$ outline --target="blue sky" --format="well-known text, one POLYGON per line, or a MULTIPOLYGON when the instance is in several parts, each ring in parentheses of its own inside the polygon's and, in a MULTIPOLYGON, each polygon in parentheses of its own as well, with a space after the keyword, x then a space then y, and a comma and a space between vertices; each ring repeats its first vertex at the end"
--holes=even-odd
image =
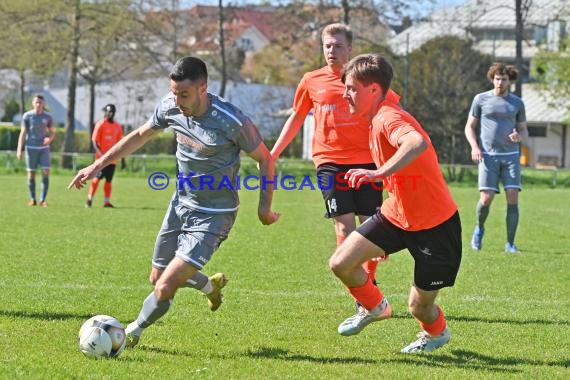
POLYGON ((467 0, 434 0, 433 4, 427 1, 419 1, 417 7, 418 12, 424 16, 428 14, 432 11, 438 9, 460 5, 466 3, 467 0))
MULTIPOLYGON (((424 16, 436 9, 464 4, 468 0, 434 0, 433 2, 421 0, 418 0, 418 3, 415 7, 414 14, 409 15, 413 18, 416 18, 424 16)), ((191 7, 196 4, 209 5, 217 5, 219 0, 181 0, 181 7, 191 7)), ((234 4, 261 3, 261 0, 232 0, 234 1, 223 0, 223 4, 226 5, 230 3, 234 4)), ((272 1, 270 0, 270 2, 278 4, 280 0, 272 1)))

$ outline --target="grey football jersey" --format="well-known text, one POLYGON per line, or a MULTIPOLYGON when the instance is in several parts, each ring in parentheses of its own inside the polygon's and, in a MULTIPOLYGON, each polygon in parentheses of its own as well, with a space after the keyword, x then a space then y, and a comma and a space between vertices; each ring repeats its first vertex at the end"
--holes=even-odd
POLYGON ((199 117, 185 117, 175 105, 174 96, 170 93, 160 101, 149 121, 152 128, 163 129, 170 127, 175 131, 177 142, 176 156, 179 169, 177 189, 180 202, 191 208, 207 213, 219 213, 234 212, 239 206, 237 177, 240 165, 240 151, 253 152, 262 141, 259 131, 252 121, 238 108, 214 94, 208 94, 211 104, 206 113, 199 117))
POLYGON ((517 153, 519 149, 518 144, 513 143, 509 140, 508 136, 519 122, 526 122, 526 117, 524 103, 518 96, 510 93, 504 97, 494 95, 492 90, 475 95, 469 114, 480 120, 480 140, 483 152, 490 154, 508 154, 517 153))
POLYGON ((49 136, 49 129, 53 124, 53 120, 51 114, 45 111, 39 114, 32 110, 23 114, 21 125, 26 128, 27 133, 26 138, 26 147, 31 148, 49 148, 49 146, 44 146, 43 143, 44 138, 49 136))

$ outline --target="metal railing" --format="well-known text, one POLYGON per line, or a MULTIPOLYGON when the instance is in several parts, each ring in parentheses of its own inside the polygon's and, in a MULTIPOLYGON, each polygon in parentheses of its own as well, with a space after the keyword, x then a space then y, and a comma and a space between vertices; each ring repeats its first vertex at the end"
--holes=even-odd
MULTIPOLYGON (((135 167, 138 172, 146 173, 149 167, 150 161, 160 161, 171 162, 174 169, 175 165, 175 159, 173 155, 159 155, 133 154, 124 159, 126 161, 131 163, 131 168, 135 167)), ((52 167, 58 167, 62 157, 66 156, 71 157, 71 170, 76 171, 90 164, 94 159, 94 153, 69 153, 55 152, 51 151, 52 167)), ((15 151, 0 151, 0 164, 9 171, 12 171, 18 168, 25 169, 25 162, 23 157, 21 161, 17 160, 15 151)))
MULTIPOLYGON (((176 168, 176 160, 174 155, 168 154, 153 155, 141 154, 132 154, 125 158, 120 167, 129 171, 144 174, 158 170, 175 172, 176 168)), ((442 164, 441 168, 444 175, 449 182, 465 182, 477 177, 477 165, 456 165, 442 164)), ((310 174, 315 172, 313 162, 300 159, 286 159, 280 158, 276 163, 276 174, 281 177, 291 171, 297 172, 301 171, 310 174)), ((71 156, 71 170, 76 171, 90 164, 94 159, 93 153, 72 153, 52 152, 52 168, 58 168, 63 156, 71 156)), ((552 173, 548 180, 552 187, 556 187, 560 181, 567 183, 570 176, 570 170, 553 167, 529 168, 523 167, 523 175, 533 176, 532 172, 545 173, 552 173)), ((18 169, 25 171, 25 160, 17 161, 15 151, 6 150, 0 152, 0 168, 4 167, 9 173, 18 169)), ((242 161, 242 166, 256 165, 249 157, 245 156, 242 161)))

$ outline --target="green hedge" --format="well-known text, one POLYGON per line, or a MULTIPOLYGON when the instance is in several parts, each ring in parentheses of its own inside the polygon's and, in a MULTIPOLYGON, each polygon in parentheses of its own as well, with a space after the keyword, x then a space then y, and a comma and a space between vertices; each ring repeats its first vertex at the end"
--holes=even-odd
POLYGON ((12 126, 0 126, 0 150, 16 150, 20 128, 12 126))
MULTIPOLYGON (((155 155, 164 154, 172 154, 175 152, 176 142, 172 131, 164 131, 156 136, 143 147, 135 153, 140 154, 155 155)), ((14 126, 0 126, 0 151, 15 151, 17 148, 18 139, 20 131, 20 127, 14 126)), ((86 153, 90 152, 90 137, 88 131, 75 131, 74 136, 74 153, 86 153)), ((56 136, 51 145, 52 152, 61 152, 64 140, 65 128, 58 127, 56 130, 56 136)), ((273 142, 269 142, 269 147, 273 146, 273 142)))
MULTIPOLYGON (((136 153, 145 154, 170 154, 174 151, 175 145, 174 137, 172 132, 165 132, 158 135, 141 149, 136 153)), ((14 151, 17 149, 18 139, 20 131, 20 127, 14 126, 0 126, 0 150, 14 151)), ((89 132, 85 131, 75 131, 74 136, 74 152, 79 153, 86 153, 90 152, 90 139, 89 132)), ((56 136, 51 145, 52 152, 61 152, 64 140, 64 136, 65 132, 64 128, 56 128, 56 136)))
MULTIPOLYGON (((17 147, 20 130, 20 127, 14 126, 0 126, 0 150, 10 150, 15 151, 17 147)), ((77 152, 89 152, 89 146, 90 142, 89 133, 85 131, 76 131, 74 136, 75 150, 77 152)), ((51 145, 51 150, 56 152, 61 150, 64 139, 64 134, 65 132, 63 128, 56 128, 56 136, 51 145)))

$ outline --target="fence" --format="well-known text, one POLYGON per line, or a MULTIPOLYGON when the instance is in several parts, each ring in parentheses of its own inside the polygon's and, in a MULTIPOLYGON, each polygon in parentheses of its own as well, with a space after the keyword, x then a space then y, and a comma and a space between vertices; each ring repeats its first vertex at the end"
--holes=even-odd
MULTIPOLYGON (((156 155, 134 154, 125 158, 120 164, 122 169, 131 172, 144 174, 150 171, 154 171, 167 169, 176 170, 176 165, 174 155, 156 155)), ((61 160, 63 156, 69 156, 72 158, 71 163, 71 168, 68 170, 76 171, 90 164, 94 159, 93 153, 71 153, 51 152, 52 169, 57 170, 66 170, 59 168, 61 160)), ((4 168, 6 172, 16 172, 25 170, 25 162, 23 157, 21 161, 17 160, 15 151, 0 151, 0 167, 4 168)))
MULTIPOLYGON (((153 155, 141 154, 132 154, 117 164, 121 171, 138 175, 145 175, 156 171, 160 171, 170 174, 176 174, 176 160, 174 155, 164 154, 153 155)), ((570 188, 570 170, 553 167, 543 168, 529 168, 522 168, 523 186, 534 185, 539 185, 551 187, 561 187, 570 188)), ((52 152, 52 172, 71 170, 76 171, 87 166, 93 161, 94 157, 92 153, 70 153, 52 152), (72 156, 71 169, 61 169, 59 164, 63 155, 72 156)), ((453 165, 441 164, 442 172, 449 183, 465 184, 475 186, 477 179, 477 167, 473 165, 453 165)), ((285 175, 302 176, 315 176, 315 170, 312 161, 297 159, 279 159, 276 165, 276 174, 281 177, 285 175)), ((0 151, 0 173, 26 172, 24 159, 17 161, 15 151, 0 151)), ((247 175, 254 175, 258 172, 256 163, 245 155, 242 159, 241 172, 247 175)))

